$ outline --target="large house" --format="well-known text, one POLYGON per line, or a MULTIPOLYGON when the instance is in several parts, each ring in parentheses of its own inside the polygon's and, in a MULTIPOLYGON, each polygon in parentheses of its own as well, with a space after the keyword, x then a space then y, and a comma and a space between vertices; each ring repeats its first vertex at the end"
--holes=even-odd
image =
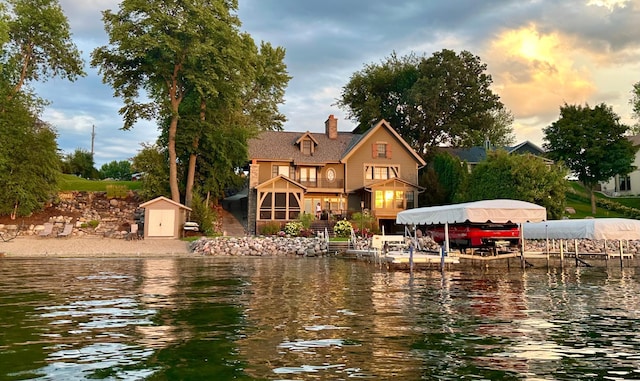
POLYGON ((399 211, 417 207, 418 193, 422 190, 418 185, 418 170, 426 163, 386 121, 382 120, 363 134, 338 131, 338 120, 331 114, 325 122, 325 133, 274 131, 263 132, 249 141, 249 179, 247 225, 250 233, 260 233, 263 225, 270 223, 284 223, 298 218, 302 212, 316 215, 318 208, 320 218, 348 218, 355 212, 370 211, 376 218, 380 226, 392 226, 399 211))

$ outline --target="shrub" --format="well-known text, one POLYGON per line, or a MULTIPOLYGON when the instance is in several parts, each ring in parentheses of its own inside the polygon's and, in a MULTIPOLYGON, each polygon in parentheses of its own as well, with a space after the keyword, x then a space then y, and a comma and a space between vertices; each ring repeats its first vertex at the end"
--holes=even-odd
POLYGON ((316 218, 315 217, 313 214, 304 213, 298 216, 300 217, 298 218, 300 222, 305 229, 309 229, 311 226, 312 221, 316 218))
POLYGON ((264 235, 273 235, 278 234, 278 233, 281 229, 280 224, 276 222, 269 222, 267 223, 261 227, 261 234, 264 235))
POLYGON ((346 220, 339 220, 334 226, 334 233, 339 237, 349 237, 351 234, 352 230, 352 226, 350 222, 346 220))
POLYGON ((291 221, 285 224, 284 231, 287 235, 293 236, 297 236, 301 234, 300 233, 304 228, 303 224, 301 222, 297 221, 291 221))
POLYGON ((216 234, 216 227, 218 220, 218 214, 215 210, 208 206, 206 201, 196 192, 193 193, 192 205, 191 220, 198 223, 200 231, 205 235, 210 236, 216 234))

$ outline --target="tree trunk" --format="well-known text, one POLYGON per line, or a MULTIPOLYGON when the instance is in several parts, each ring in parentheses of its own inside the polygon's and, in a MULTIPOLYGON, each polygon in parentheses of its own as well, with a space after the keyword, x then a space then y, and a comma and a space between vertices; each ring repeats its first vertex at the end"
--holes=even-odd
POLYGON ((168 140, 169 162, 169 178, 171 193, 172 200, 175 202, 180 203, 180 194, 178 185, 177 172, 177 164, 176 141, 176 136, 178 120, 178 116, 177 112, 172 116, 170 124, 168 140))
POLYGON ((594 189, 595 186, 593 185, 588 186, 591 204, 591 209, 592 215, 596 216, 595 215, 597 211, 596 210, 596 203, 594 189))
MULTIPOLYGON (((197 159, 197 152, 199 145, 199 134, 196 134, 193 140, 192 146, 193 150, 189 158, 189 163, 187 176, 187 180, 185 192, 185 206, 191 207, 193 196, 193 191, 195 179, 195 174, 197 159)), ((200 120, 203 125, 206 118, 205 110, 206 112, 206 103, 203 97, 200 104, 200 120)))
POLYGON ((194 137, 193 146, 194 152, 191 153, 189 157, 189 163, 188 168, 187 181, 185 191, 185 204, 188 208, 192 206, 193 193, 195 174, 197 155, 195 152, 199 144, 199 140, 198 137, 194 137))

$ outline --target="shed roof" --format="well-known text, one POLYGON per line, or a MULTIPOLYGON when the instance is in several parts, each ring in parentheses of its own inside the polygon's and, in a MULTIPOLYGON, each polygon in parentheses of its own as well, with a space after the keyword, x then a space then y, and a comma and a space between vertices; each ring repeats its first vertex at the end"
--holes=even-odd
POLYGON ((148 206, 158 202, 163 201, 167 202, 181 208, 191 211, 192 209, 180 203, 174 201, 163 196, 160 196, 156 198, 148 201, 139 205, 143 208, 149 207, 148 206))

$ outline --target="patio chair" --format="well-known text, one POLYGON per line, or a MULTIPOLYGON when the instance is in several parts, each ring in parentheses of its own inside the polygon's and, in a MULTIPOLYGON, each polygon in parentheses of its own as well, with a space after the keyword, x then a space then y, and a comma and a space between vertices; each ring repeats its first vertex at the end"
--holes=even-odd
POLYGON ((66 237, 70 236, 73 230, 73 225, 72 223, 68 223, 66 224, 65 225, 63 231, 58 233, 57 236, 58 237, 66 237))
POLYGON ((47 237, 51 235, 53 231, 54 224, 52 223, 44 223, 44 228, 39 234, 40 237, 47 237))
POLYGON ((141 237, 139 229, 138 224, 135 223, 130 225, 130 231, 125 238, 127 239, 125 240, 139 239, 143 238, 141 237))

